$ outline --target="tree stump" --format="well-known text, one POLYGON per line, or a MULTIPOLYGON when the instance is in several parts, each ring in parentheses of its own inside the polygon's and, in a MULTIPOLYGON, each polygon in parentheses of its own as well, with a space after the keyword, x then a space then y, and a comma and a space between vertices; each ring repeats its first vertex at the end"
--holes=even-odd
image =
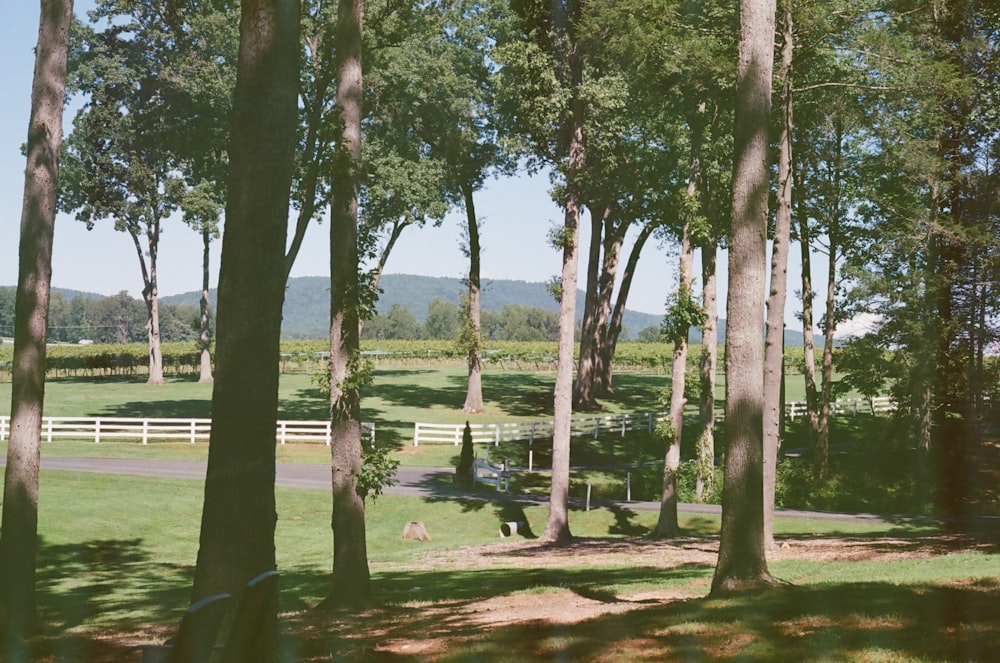
POLYGON ((402 536, 403 540, 429 541, 432 539, 427 532, 425 525, 422 521, 410 521, 405 525, 402 536))

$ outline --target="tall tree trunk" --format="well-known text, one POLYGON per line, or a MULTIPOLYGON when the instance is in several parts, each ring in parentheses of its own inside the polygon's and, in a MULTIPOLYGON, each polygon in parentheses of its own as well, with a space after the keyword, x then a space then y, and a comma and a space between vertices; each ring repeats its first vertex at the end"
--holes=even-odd
POLYGON ((705 312, 705 321, 702 327, 702 352, 700 366, 699 434, 697 444, 698 462, 696 480, 696 499, 700 502, 715 492, 715 441, 714 437, 715 417, 715 397, 718 347, 717 328, 717 295, 716 278, 717 244, 714 238, 701 251, 701 264, 703 288, 702 299, 705 312))
MULTIPOLYGON (((685 395, 689 328, 687 324, 677 326, 672 362, 670 410, 671 431, 665 455, 658 522, 651 534, 661 537, 671 537, 680 534, 678 519, 677 474, 679 470, 685 406, 687 402, 685 395)), ((693 280, 693 260, 694 246, 691 238, 693 213, 687 213, 682 231, 678 271, 678 283, 677 306, 686 322, 691 303, 693 280)), ((689 200, 695 200, 700 183, 700 128, 694 123, 690 172, 686 195, 689 200)))
POLYGON ((207 228, 202 228, 203 249, 202 270, 202 288, 200 300, 200 318, 199 322, 200 330, 199 342, 200 346, 200 383, 213 383, 211 350, 210 311, 209 295, 210 291, 210 244, 212 235, 207 228))
POLYGON ((596 317, 595 324, 597 332, 595 336, 596 346, 593 351, 594 357, 594 391, 597 397, 605 397, 612 393, 611 384, 605 382, 605 377, 610 375, 604 364, 609 355, 604 352, 613 331, 616 335, 620 330, 620 320, 618 327, 612 330, 612 312, 614 296, 614 289, 622 247, 627 229, 627 224, 614 222, 608 209, 605 220, 602 267, 598 283, 598 295, 596 305, 596 317))
POLYGON ((62 123, 70 24, 73 10, 72 0, 42 0, 32 89, 23 202, 19 239, 19 271, 15 305, 15 341, 13 354, 10 433, 7 446, 0 539, 0 658, 13 663, 32 661, 26 642, 36 624, 35 588, 38 542, 38 505, 40 446, 45 384, 46 339, 52 266, 52 249, 57 200, 62 123))
POLYGON ((592 203, 590 207, 591 231, 587 265, 584 308, 581 329, 581 338, 576 378, 573 390, 573 409, 579 411, 590 411, 598 409, 595 390, 596 356, 600 342, 597 337, 601 332, 597 324, 597 309, 602 240, 605 216, 607 205, 603 203, 592 203))
POLYGON ((809 449, 814 448, 818 439, 819 421, 815 360, 813 303, 814 297, 811 274, 811 234, 807 215, 799 202, 799 241, 801 252, 801 290, 803 337, 803 371, 808 421, 807 435, 809 449))
POLYGON ((336 59, 338 75, 337 103, 343 122, 339 168, 333 183, 330 227, 331 247, 331 433, 333 516, 333 572, 330 592, 324 601, 324 606, 363 609, 373 605, 367 554, 364 498, 358 487, 363 461, 360 419, 361 382, 359 326, 360 313, 358 233, 358 187, 362 142, 362 34, 364 0, 339 0, 336 59))
MULTIPOLYGON (((218 291, 216 372, 212 402, 213 417, 194 591, 195 600, 224 591, 238 596, 247 580, 275 566, 275 450, 282 305, 285 291, 284 257, 297 119, 299 4, 296 0, 244 0, 241 14, 239 51, 230 148, 230 173, 218 291)), ((277 600, 266 606, 264 625, 258 632, 252 660, 269 661, 276 659, 277 629, 277 600)))
POLYGON ((768 190, 768 130, 771 101, 775 0, 741 0, 739 54, 736 82, 732 224, 729 252, 726 349, 726 414, 727 444, 720 547, 711 592, 716 595, 774 583, 767 568, 763 534, 763 400, 763 352, 760 323, 764 308, 768 190))
POLYGON ((468 375, 466 399, 462 409, 464 413, 481 413, 484 409, 482 386, 482 343, 481 320, 481 250, 479 232, 479 226, 474 203, 474 191, 471 183, 465 183, 462 187, 465 203, 468 237, 468 255, 470 263, 468 281, 466 327, 463 333, 468 347, 467 361, 468 375))
POLYGON ((149 349, 149 367, 147 383, 155 385, 164 384, 162 345, 160 329, 158 288, 156 284, 155 266, 151 264, 151 270, 152 280, 148 288, 143 291, 148 316, 146 326, 149 349))
POLYGON ((784 314, 787 291, 787 267, 791 229, 792 183, 793 82, 792 67, 793 45, 793 21, 791 0, 782 0, 782 33, 781 64, 779 75, 781 83, 781 125, 779 133, 778 195, 775 228, 773 241, 769 292, 766 318, 764 380, 764 546, 769 549, 774 548, 773 519, 778 448, 781 442, 783 417, 782 388, 784 373, 784 314))
MULTIPOLYGON (((144 250, 141 239, 137 233, 130 230, 129 233, 138 257, 144 285, 142 294, 147 314, 145 326, 147 334, 148 354, 148 375, 147 384, 163 384, 163 364, 159 320, 159 312, 157 266, 159 231, 159 221, 151 221, 147 234, 147 250, 144 250), (148 265, 146 259, 148 253, 148 265)), ((151 205, 151 213, 155 214, 155 205, 151 205)))
POLYGON ((624 315, 628 296, 642 249, 656 227, 650 223, 645 223, 630 251, 623 274, 618 293, 607 328, 601 351, 600 367, 602 372, 601 382, 603 390, 610 395, 612 391, 613 363, 617 342, 622 328, 624 315))
MULTIPOLYGON (((568 503, 572 406, 575 321, 575 307, 577 290, 578 249, 581 196, 579 179, 585 160, 585 148, 583 136, 584 114, 583 100, 579 97, 582 81, 582 58, 577 46, 569 53, 569 62, 574 96, 570 102, 569 153, 566 177, 564 226, 561 238, 563 251, 557 368, 554 392, 554 417, 552 473, 547 526, 540 540, 551 543, 562 543, 572 538, 568 520, 568 503)), ((579 13, 579 7, 573 2, 572 10, 574 14, 579 13)))
POLYGON ((843 175, 843 150, 844 138, 843 119, 835 113, 832 117, 834 148, 833 163, 830 174, 831 180, 831 200, 827 231, 828 243, 828 264, 824 327, 824 345, 822 357, 819 420, 817 443, 814 449, 814 471, 816 478, 822 480, 825 476, 828 464, 830 431, 833 411, 833 346, 835 329, 837 265, 841 242, 840 224, 843 212, 841 194, 843 175))
MULTIPOLYGON (((661 537, 672 537, 680 533, 677 512, 678 501, 677 494, 677 475, 680 464, 681 441, 683 429, 684 408, 686 404, 685 391, 688 342, 687 338, 688 330, 684 329, 683 335, 679 334, 674 340, 674 349, 672 361, 670 409, 670 435, 665 454, 658 522, 652 534, 661 537)), ((678 296, 679 301, 690 297, 692 281, 693 248, 690 237, 690 221, 684 224, 680 258, 678 296)))
POLYGON ((833 368, 832 355, 835 326, 836 261, 839 242, 838 219, 836 214, 831 220, 828 233, 829 243, 829 256, 825 305, 824 338, 821 367, 821 382, 817 437, 814 449, 814 472, 817 479, 821 480, 825 477, 828 461, 830 429, 832 413, 832 397, 833 368))

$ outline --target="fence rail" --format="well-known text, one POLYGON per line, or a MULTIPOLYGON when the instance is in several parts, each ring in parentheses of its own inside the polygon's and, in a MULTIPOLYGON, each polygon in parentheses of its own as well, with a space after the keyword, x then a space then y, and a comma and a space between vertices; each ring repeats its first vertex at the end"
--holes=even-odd
MULTIPOLYGON (((175 418, 59 417, 43 417, 41 436, 43 442, 52 442, 55 438, 93 440, 94 444, 109 439, 125 439, 138 440, 147 445, 150 441, 183 440, 193 444, 200 440, 208 440, 211 432, 211 419, 203 418, 181 419, 175 418)), ((330 420, 278 420, 277 425, 276 440, 279 444, 320 442, 331 445, 330 420)), ((362 422, 362 433, 370 444, 375 444, 375 424, 370 422, 362 422)), ((0 441, 6 440, 10 433, 10 416, 0 416, 0 441)))
MULTIPOLYGON (((862 412, 872 414, 886 413, 895 411, 896 405, 892 398, 888 396, 870 398, 846 398, 838 399, 831 403, 831 414, 836 415, 856 415, 862 412)), ((786 403, 786 412, 792 422, 799 416, 808 415, 808 409, 806 401, 792 401, 786 403)))
MULTIPOLYGON (((571 435, 577 437, 588 435, 598 437, 603 433, 625 434, 637 430, 651 431, 656 422, 666 418, 669 414, 665 412, 648 412, 636 414, 621 414, 586 417, 578 417, 571 419, 571 435)), ((502 442, 552 438, 554 430, 554 422, 550 420, 486 424, 469 424, 473 444, 489 444, 498 445, 502 442)), ((465 424, 443 424, 415 423, 413 444, 452 444, 457 447, 461 444, 465 424)))
MULTIPOLYGON (((596 438, 603 434, 624 434, 635 431, 652 431, 656 423, 667 419, 670 413, 663 411, 630 414, 619 414, 599 416, 575 417, 571 419, 571 436, 576 437, 591 435, 596 438)), ((503 442, 545 439, 553 437, 553 420, 519 422, 486 424, 469 424, 473 444, 487 444, 498 445, 503 442)), ((446 424, 414 423, 413 445, 428 444, 450 444, 457 446, 461 444, 465 424, 446 424)), ((862 412, 874 414, 894 411, 896 405, 889 396, 872 398, 840 398, 830 405, 833 415, 855 415, 862 412)), ((791 421, 807 413, 806 403, 802 401, 790 401, 784 406, 791 421)), ((724 409, 716 408, 715 419, 718 423, 724 420, 724 409)), ((691 405, 685 417, 690 418, 696 416, 697 408, 691 405)))

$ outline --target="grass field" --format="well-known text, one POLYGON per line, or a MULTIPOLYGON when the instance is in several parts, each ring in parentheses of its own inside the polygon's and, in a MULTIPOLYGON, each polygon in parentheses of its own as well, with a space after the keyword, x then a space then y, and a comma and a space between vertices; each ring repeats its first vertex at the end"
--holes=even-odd
MULTIPOLYGON (((332 552, 329 493, 278 488, 276 544, 281 580, 284 661, 762 660, 887 661, 1000 660, 1000 537, 996 519, 980 519, 975 530, 954 532, 925 519, 857 520, 779 519, 776 525, 779 547, 769 554, 770 570, 785 585, 757 596, 707 600, 718 540, 719 519, 702 515, 683 518, 684 537, 667 542, 646 538, 658 514, 621 507, 574 511, 569 519, 576 541, 558 549, 539 545, 530 532, 545 529, 545 506, 385 495, 368 507, 368 550, 378 608, 363 615, 317 615, 311 610, 327 593, 332 552), (400 538, 405 523, 423 521, 433 540, 421 544, 400 538), (528 535, 500 540, 498 526, 512 519, 529 523, 528 535)), ((134 644, 165 639, 190 598, 202 502, 201 482, 43 471, 40 510, 39 607, 44 631, 35 643, 39 661, 114 661, 135 657, 134 644)), ((379 439, 396 447, 395 456, 412 465, 451 465, 458 451, 453 446, 411 447, 412 421, 463 422, 464 370, 453 367, 406 367, 380 370, 364 405, 364 419, 376 422, 379 439)), ((211 387, 180 379, 156 388, 125 380, 53 380, 47 387, 47 415, 209 416, 211 387)), ((842 472, 821 485, 791 473, 796 482, 781 486, 784 498, 826 504, 881 506, 888 513, 912 486, 892 446, 875 445, 844 458, 842 472)), ((489 373, 484 387, 488 411, 478 421, 550 417, 552 374, 524 372, 489 373)), ((64 441, 44 444, 43 454, 204 459, 208 445, 105 442, 99 445, 64 441)), ((655 439, 582 441, 573 456, 596 463, 643 462, 663 459, 655 439)), ((633 374, 616 377, 616 396, 605 404, 609 412, 658 410, 664 376, 633 374)), ((285 375, 280 385, 280 418, 324 418, 326 405, 307 375, 285 375)), ((877 441, 891 433, 882 420, 861 417, 835 424, 839 441, 877 441)), ((330 452, 320 444, 278 447, 278 462, 327 463, 330 452)), ((516 489, 544 489, 545 476, 517 478, 516 489)), ((0 414, 7 414, 10 384, 0 384, 0 414)), ((984 480, 996 484, 995 463, 984 480)), ((516 457, 517 448, 496 451, 516 457)))
MULTIPOLYGON (((540 531, 547 515, 544 506, 514 506, 478 500, 436 500, 387 495, 368 508, 368 547, 375 594, 382 607, 363 616, 316 616, 309 610, 326 595, 332 546, 329 524, 329 495, 324 491, 278 489, 277 557, 282 576, 281 609, 284 616, 286 660, 670 660, 989 660, 1000 651, 1000 556, 996 532, 957 536, 929 524, 780 519, 776 528, 780 546, 771 560, 771 572, 789 586, 751 599, 707 600, 719 525, 717 517, 695 516, 684 519, 685 537, 668 543, 643 538, 655 521, 656 513, 607 508, 572 512, 571 525, 577 540, 566 548, 546 549, 530 538, 498 539, 498 524, 516 517, 540 531), (421 543, 401 539, 402 527, 412 519, 424 522, 433 540, 421 543)), ((46 471, 42 475, 40 524, 39 605, 45 629, 36 647, 44 660, 118 661, 134 643, 165 637, 188 601, 196 555, 201 497, 201 482, 46 471)))

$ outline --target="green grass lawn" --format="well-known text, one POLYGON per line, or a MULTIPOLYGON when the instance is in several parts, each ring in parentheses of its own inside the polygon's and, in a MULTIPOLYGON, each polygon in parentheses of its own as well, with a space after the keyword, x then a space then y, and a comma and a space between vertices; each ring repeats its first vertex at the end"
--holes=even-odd
MULTIPOLYGON (((375 595, 384 607, 371 616, 323 618, 317 627, 309 610, 326 595, 332 552, 329 493, 278 488, 277 559, 282 575, 281 607, 287 623, 286 660, 386 660, 380 649, 387 628, 401 638, 445 638, 448 651, 430 658, 455 661, 588 660, 987 660, 1000 652, 1000 551, 996 536, 960 541, 930 525, 780 519, 775 534, 793 547, 838 540, 844 554, 833 560, 776 556, 770 571, 790 586, 755 597, 706 601, 714 559, 702 555, 698 561, 653 562, 659 545, 642 537, 655 523, 656 513, 619 509, 573 511, 569 520, 580 549, 554 550, 555 562, 529 538, 498 539, 499 524, 513 519, 527 521, 536 533, 544 529, 547 508, 465 500, 428 499, 388 495, 369 505, 367 542, 375 595), (631 612, 562 625, 521 623, 485 629, 464 625, 460 618, 485 601, 538 593, 540 601, 565 601, 566 593, 602 602, 641 601, 631 612), (411 519, 424 522, 433 540, 421 543, 401 539, 402 529, 411 519), (613 556, 592 557, 590 551, 611 541, 620 542, 613 556), (641 596, 675 595, 686 600, 641 600, 641 596), (477 562, 465 559, 468 549, 482 551, 477 562), (870 551, 861 559, 850 562, 852 550, 870 551)), ((122 653, 107 643, 152 638, 170 628, 189 600, 200 520, 201 482, 43 471, 40 508, 39 605, 46 635, 38 646, 46 652, 64 648, 62 660, 113 660, 122 653)), ((719 519, 700 515, 682 519, 687 536, 673 548, 680 557, 711 543, 718 534, 719 519)))

